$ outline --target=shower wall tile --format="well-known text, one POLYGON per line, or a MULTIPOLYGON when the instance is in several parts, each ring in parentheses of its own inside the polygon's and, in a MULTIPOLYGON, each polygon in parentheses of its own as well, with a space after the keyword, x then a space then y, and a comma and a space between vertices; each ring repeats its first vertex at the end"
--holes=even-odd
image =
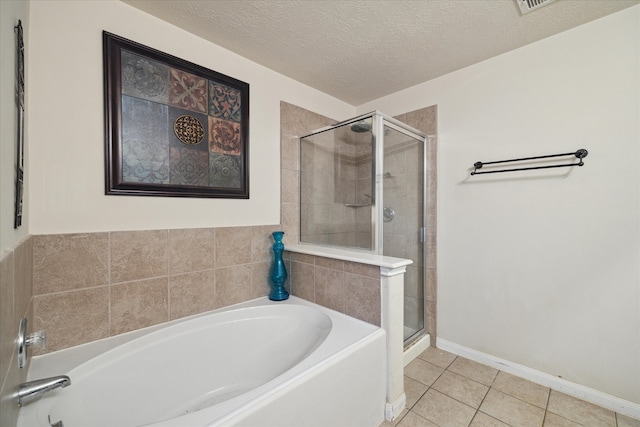
POLYGON ((298 204, 300 199, 299 195, 298 176, 299 172, 297 170, 289 169, 282 169, 281 182, 281 199, 282 203, 287 203, 298 204))
POLYGON ((295 204, 282 204, 281 211, 281 215, 282 229, 285 233, 283 241, 285 245, 297 244, 299 239, 299 207, 295 204))
MULTIPOLYGON (((319 128, 333 124, 335 120, 285 102, 280 102, 280 126, 281 142, 280 146, 281 158, 281 218, 282 228, 285 232, 284 245, 299 243, 299 220, 300 210, 298 173, 300 169, 300 160, 299 137, 319 128)), ((326 188, 333 189, 333 185, 320 188, 323 192, 326 188)), ((325 156, 326 161, 333 160, 325 156)), ((318 154, 315 149, 313 155, 318 154)))
POLYGON ((33 269, 33 286, 35 295, 106 285, 109 280, 109 270, 108 233, 92 233, 90 234, 40 235, 33 237, 34 264, 33 269))
POLYGON ((436 269, 428 267, 427 270, 427 279, 426 300, 435 303, 437 298, 437 285, 436 287, 437 280, 436 269))
POLYGON ((172 320, 212 310, 216 308, 215 299, 215 271, 214 269, 169 276, 169 319, 172 320))
POLYGON ((211 269, 215 267, 215 228, 198 228, 196 229, 185 229, 169 230, 168 234, 169 252, 169 270, 170 274, 178 274, 188 272, 211 269))
POLYGON ((428 107, 403 114, 401 121, 427 134, 437 134, 437 105, 428 107))
POLYGON ((424 299, 427 309, 427 323, 426 328, 431 338, 431 345, 435 346, 436 333, 437 269, 437 237, 436 233, 437 229, 437 130, 437 106, 434 105, 403 114, 395 118, 429 135, 427 139, 427 198, 426 202, 427 210, 426 215, 427 219, 426 230, 427 239, 426 250, 426 276, 427 281, 424 299))
MULTIPOLYGON (((38 296, 34 296, 34 321, 30 328, 32 331, 43 330, 47 331, 47 340, 45 352, 53 351, 108 337, 109 333, 109 286, 104 286, 38 296)), ((41 353, 38 349, 34 349, 34 354, 41 353)))
POLYGON ((167 246, 168 230, 150 230, 146 231, 119 231, 110 233, 110 261, 111 283, 127 282, 152 277, 166 276, 168 272, 168 250, 167 246))
POLYGON ((169 321, 168 296, 168 276, 140 281, 117 284, 111 287, 111 312, 112 334, 119 334, 169 321))

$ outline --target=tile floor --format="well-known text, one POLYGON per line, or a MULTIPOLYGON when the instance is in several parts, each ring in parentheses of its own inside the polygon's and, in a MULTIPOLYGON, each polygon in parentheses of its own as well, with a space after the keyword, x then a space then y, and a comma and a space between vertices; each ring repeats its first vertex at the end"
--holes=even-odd
POLYGON ((561 427, 587 426, 592 427, 640 427, 640 421, 597 406, 465 358, 431 347, 421 354, 405 368, 405 390, 407 398, 407 408, 394 422, 385 422, 379 427, 430 427, 469 426, 474 427, 499 426, 526 427, 530 426, 561 427))

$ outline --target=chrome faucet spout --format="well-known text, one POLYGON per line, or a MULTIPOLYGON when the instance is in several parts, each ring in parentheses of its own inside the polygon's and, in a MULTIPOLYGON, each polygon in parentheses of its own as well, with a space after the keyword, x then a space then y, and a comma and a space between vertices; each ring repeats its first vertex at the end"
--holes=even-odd
POLYGON ((43 379, 31 381, 20 384, 18 394, 18 405, 22 406, 40 398, 45 394, 57 388, 64 388, 71 384, 71 380, 67 375, 62 375, 43 379))

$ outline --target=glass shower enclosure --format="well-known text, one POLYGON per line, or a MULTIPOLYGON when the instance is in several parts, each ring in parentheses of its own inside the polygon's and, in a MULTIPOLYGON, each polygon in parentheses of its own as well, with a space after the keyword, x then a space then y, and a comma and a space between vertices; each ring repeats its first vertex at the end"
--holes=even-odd
POLYGON ((426 315, 425 297, 426 275, 425 231, 426 221, 426 135, 401 122, 376 111, 320 129, 300 138, 300 242, 339 247, 413 260, 405 275, 404 333, 405 345, 424 335, 426 315))

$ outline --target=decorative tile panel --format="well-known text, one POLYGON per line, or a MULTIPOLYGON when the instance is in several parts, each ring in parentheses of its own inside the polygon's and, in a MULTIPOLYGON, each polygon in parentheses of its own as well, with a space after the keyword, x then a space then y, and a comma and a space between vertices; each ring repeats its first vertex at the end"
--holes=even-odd
POLYGON ((170 68, 169 75, 170 75, 169 84, 169 104, 180 108, 203 113, 207 113, 207 107, 208 89, 207 80, 181 70, 170 68))
POLYGON ((224 85, 213 82, 209 82, 209 114, 214 117, 223 118, 237 122, 241 122, 241 96, 240 91, 224 85))
POLYGON ((121 57, 121 67, 122 93, 128 95, 160 103, 168 103, 168 95, 169 67, 161 63, 128 51, 123 50, 121 57))

